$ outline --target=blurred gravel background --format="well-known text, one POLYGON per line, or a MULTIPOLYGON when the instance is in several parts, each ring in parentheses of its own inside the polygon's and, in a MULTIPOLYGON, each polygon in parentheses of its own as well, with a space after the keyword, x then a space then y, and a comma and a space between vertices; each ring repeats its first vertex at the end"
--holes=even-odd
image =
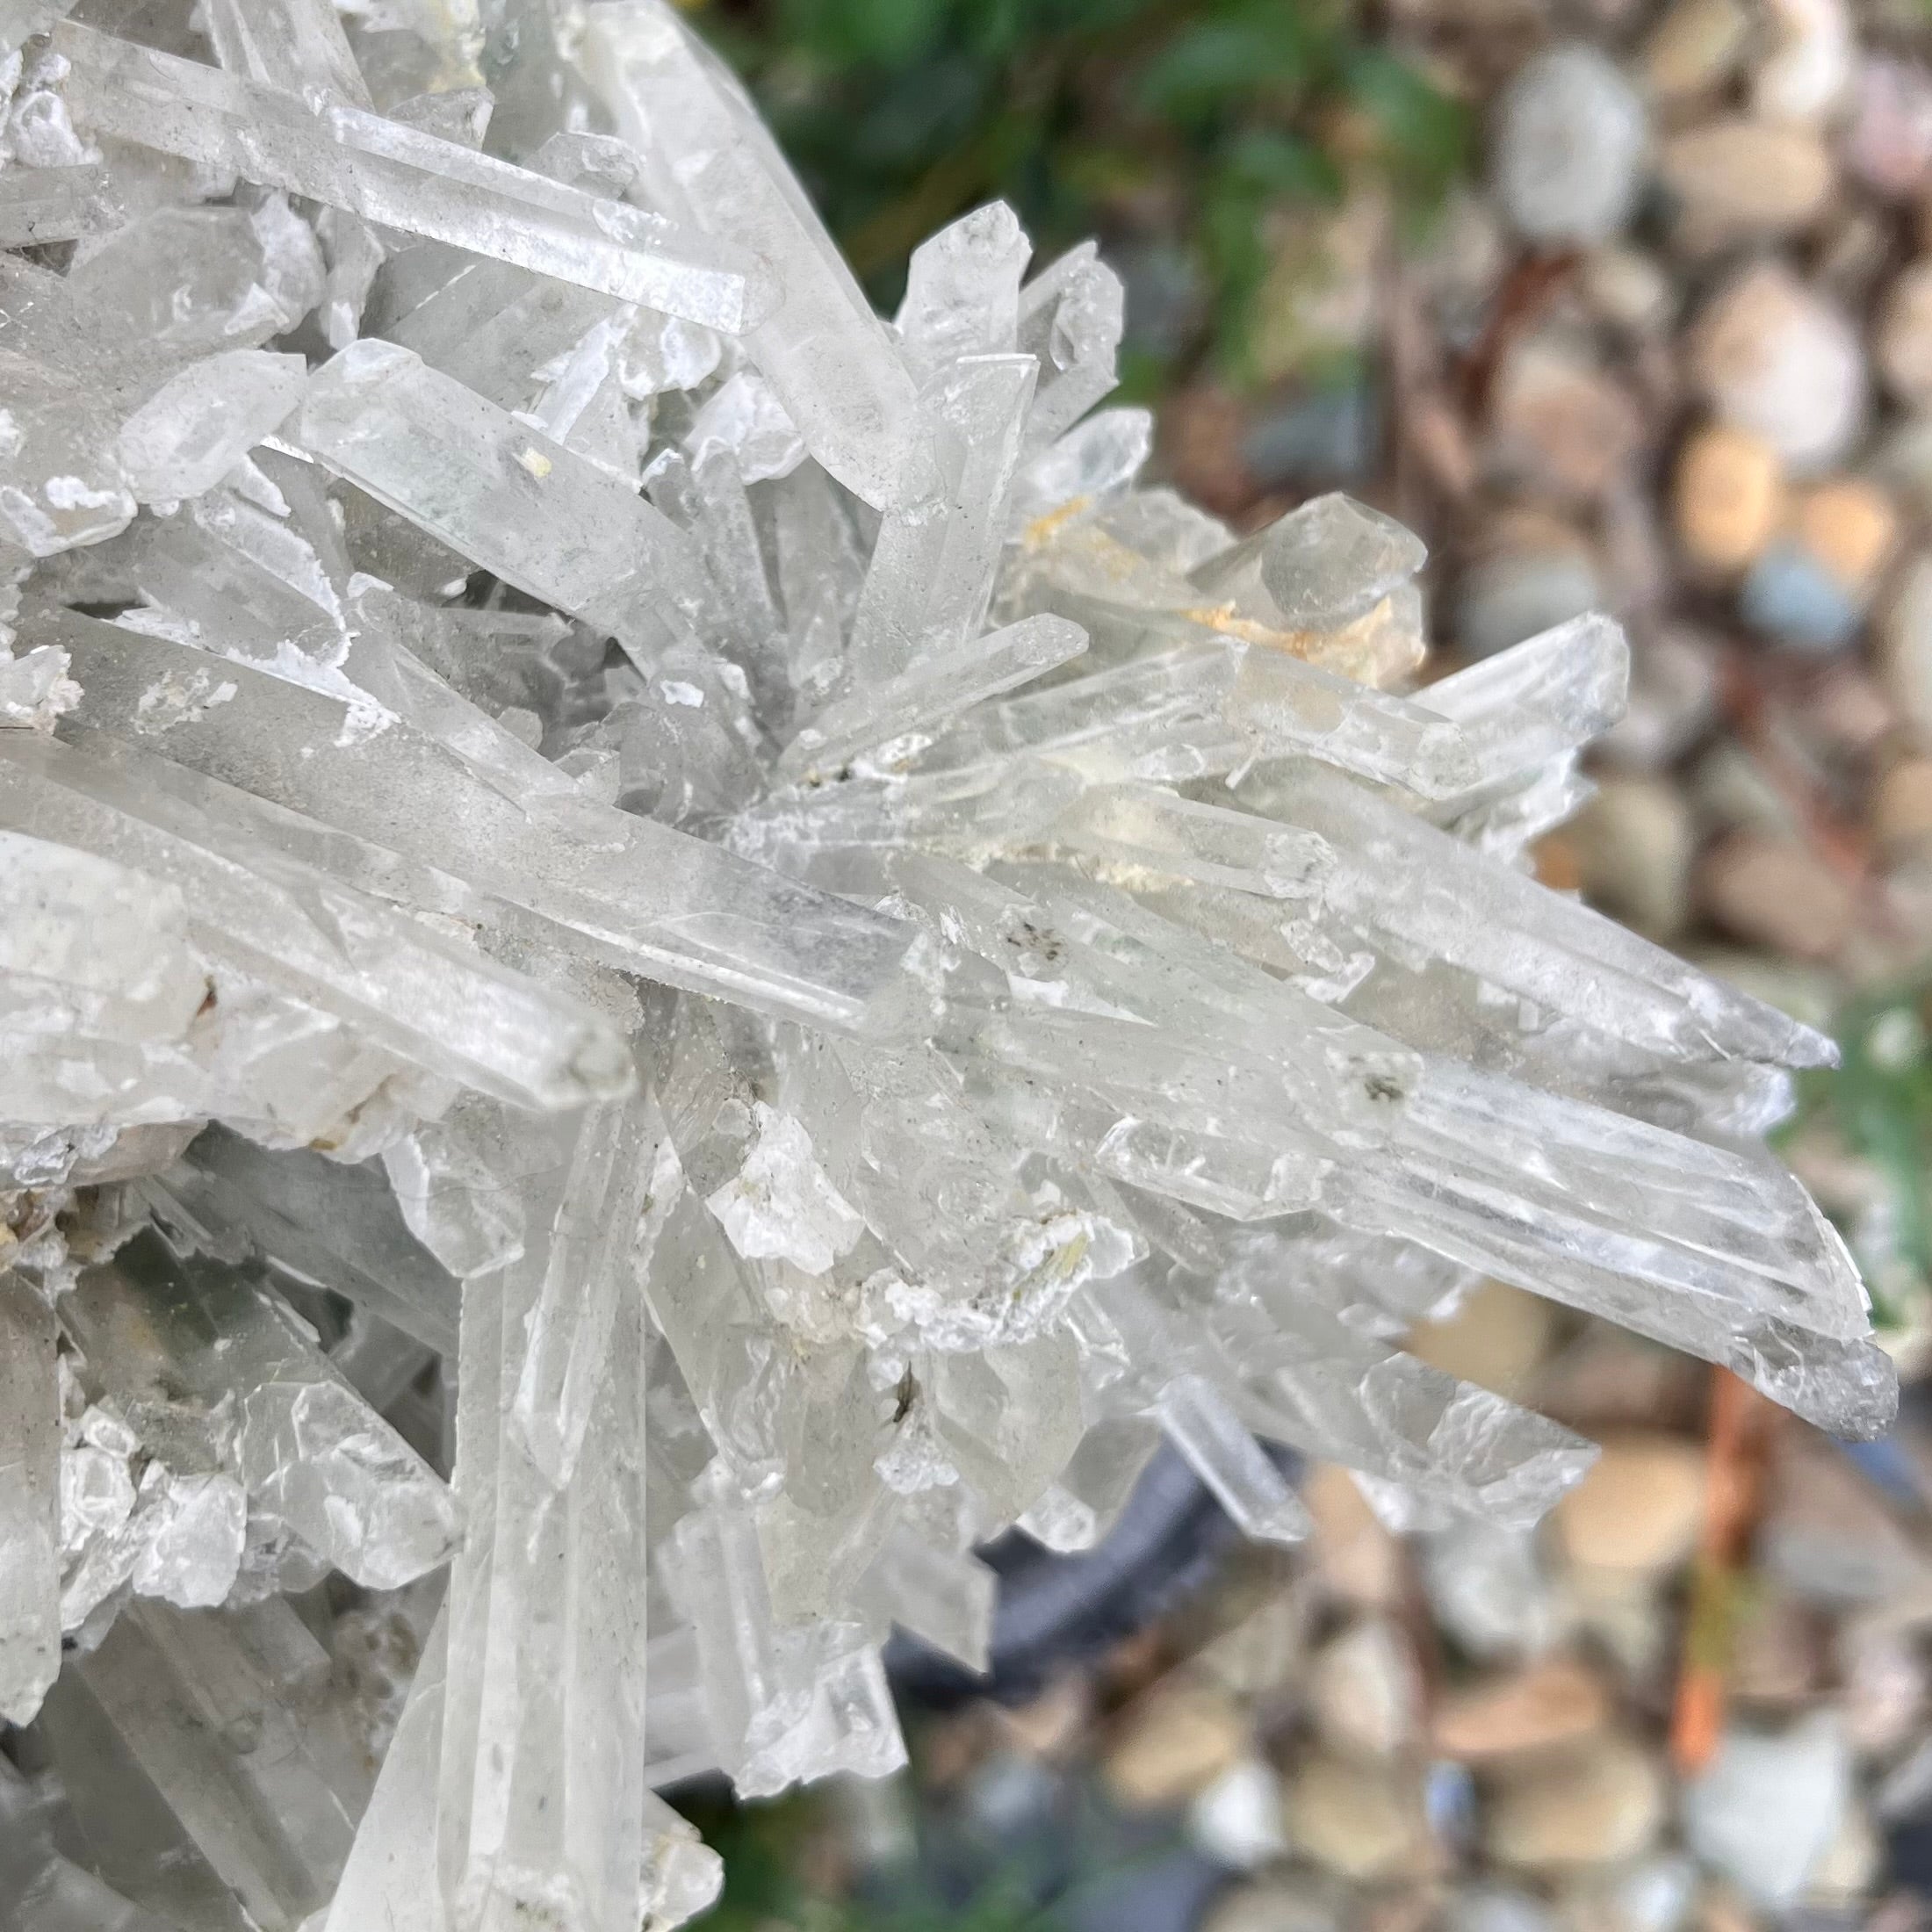
MULTIPOLYGON (((1243 528, 1337 487, 1398 514, 1430 542, 1432 630, 1446 669, 1591 608, 1626 623, 1637 665, 1632 714, 1596 761, 1597 800, 1538 854, 1541 875, 1838 1034, 1846 1063, 1804 1091, 1784 1150, 1855 1245, 1885 1333, 1910 1379, 1932 1359, 1932 7, 1918 0, 1399 0, 1374 8, 1305 0, 711 0, 701 24, 739 62, 882 303, 917 239, 985 198, 1011 199, 1042 250, 1096 233, 1129 288, 1126 397, 1157 407, 1164 472, 1243 528)), ((1138 1633, 1064 1658, 1008 1705, 977 1699, 912 1716, 912 1774, 738 1811, 701 1791, 678 1794, 731 1855, 717 1932, 1748 1932, 1760 1927, 1915 1928, 1932 1921, 1932 1411, 1911 1394, 1898 1436, 1854 1455, 1686 1360, 1495 1287, 1417 1339, 1425 1358, 1540 1407, 1606 1443, 1603 1463, 1537 1537, 1409 1520, 1333 1469, 1307 1473, 1319 1536, 1301 1553, 1231 1551, 1138 1633)))

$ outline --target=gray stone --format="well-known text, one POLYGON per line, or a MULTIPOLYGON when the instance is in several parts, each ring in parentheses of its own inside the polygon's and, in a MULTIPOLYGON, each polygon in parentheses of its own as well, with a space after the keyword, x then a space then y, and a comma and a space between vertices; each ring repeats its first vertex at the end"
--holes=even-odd
POLYGON ((1525 239, 1549 245, 1590 245, 1605 241, 1626 226, 1634 210, 1647 134, 1645 110, 1633 85, 1609 55, 1589 45, 1571 42, 1536 55, 1514 76, 1497 110, 1493 179, 1510 220, 1525 239))
POLYGON ((1728 1879, 1755 1904, 1776 1912, 1799 1898, 1812 1872, 1830 1849, 1846 1817, 1851 1794, 1850 1755, 1836 1714, 1820 1711, 1775 1737, 1736 1728, 1727 1731, 1710 1767, 1682 1791, 1681 1822, 1688 1845, 1705 1864, 1728 1879))

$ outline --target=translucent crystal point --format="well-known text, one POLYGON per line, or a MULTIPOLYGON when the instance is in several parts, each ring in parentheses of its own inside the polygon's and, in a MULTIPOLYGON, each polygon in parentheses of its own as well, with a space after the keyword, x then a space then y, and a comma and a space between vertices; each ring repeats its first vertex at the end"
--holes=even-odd
POLYGON ((1196 569, 1193 580, 1210 595, 1238 595, 1243 589, 1257 583, 1285 624, 1298 631, 1330 631, 1366 615, 1421 568, 1427 554, 1418 539, 1395 521, 1338 493, 1316 499, 1196 569))
MULTIPOLYGON (((764 258, 780 291, 768 318, 746 317, 747 346, 820 465, 866 501, 882 508, 918 483, 916 400, 912 378, 739 85, 663 0, 625 0, 588 9, 584 50, 587 73, 642 162, 652 199, 708 234, 722 236, 764 258)), ((652 306, 681 314, 675 305, 660 300, 652 306)))

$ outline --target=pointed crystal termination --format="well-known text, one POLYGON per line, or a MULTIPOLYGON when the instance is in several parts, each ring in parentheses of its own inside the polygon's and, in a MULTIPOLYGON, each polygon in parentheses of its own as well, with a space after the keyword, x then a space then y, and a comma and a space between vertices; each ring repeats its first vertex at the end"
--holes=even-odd
POLYGON ((1158 1413, 1165 1435, 1245 1534, 1258 1540, 1290 1543, 1304 1539, 1313 1528, 1312 1519, 1278 1468, 1212 1385, 1196 1376, 1182 1376, 1169 1384, 1159 1400, 1158 1413))
POLYGON ((212 169, 299 194, 375 221, 735 334, 751 327, 774 299, 767 270, 740 249, 692 234, 627 204, 604 200, 340 100, 308 99, 64 21, 55 31, 55 51, 72 65, 67 97, 76 122, 92 133, 156 148, 212 169))
POLYGON ((1244 588, 1258 585, 1284 624, 1296 631, 1332 631, 1364 616, 1422 567, 1427 554, 1419 539, 1395 521, 1337 493, 1309 502, 1196 569, 1193 580, 1209 595, 1238 596, 1244 588))
POLYGON ((22 1276, 0 1272, 0 1719, 20 1725, 32 1720, 61 1666, 59 1604, 61 1417, 54 1314, 22 1276))
POLYGON ((360 108, 372 106, 370 95, 332 0, 207 0, 206 30, 223 68, 296 95, 311 87, 325 88, 360 108))
MULTIPOLYGON (((583 47, 587 73, 642 162, 652 200, 703 231, 757 252, 775 275, 779 294, 768 317, 746 317, 747 346, 819 464, 855 494, 878 508, 898 501, 920 485, 922 469, 915 385, 891 341, 734 76, 692 34, 665 0, 625 0, 588 9, 583 47)), ((685 313, 661 300, 652 305, 674 314, 685 313)))

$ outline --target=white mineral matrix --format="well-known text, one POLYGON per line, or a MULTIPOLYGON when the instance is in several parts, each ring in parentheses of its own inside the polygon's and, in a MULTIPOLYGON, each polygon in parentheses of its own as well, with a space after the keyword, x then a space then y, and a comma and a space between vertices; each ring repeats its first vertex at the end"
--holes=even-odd
POLYGON ((1827 1042, 1533 882, 1525 849, 1582 797, 1577 754, 1623 703, 1625 639, 1589 616, 1420 689, 1420 544, 1385 516, 1331 495, 1243 538, 1140 476, 1149 417, 1110 407, 1121 290, 1090 246, 1042 263, 1007 207, 977 210, 918 249, 898 317, 876 316, 739 90, 663 0, 388 7, 344 24, 328 0, 162 0, 137 8, 0 2, 0 1716, 28 1729, 0 1763, 0 1827, 27 1864, 22 1932, 631 1932, 676 1924, 716 1892, 717 1864, 653 1786, 714 1766, 749 1793, 903 1762, 879 1647, 894 1623, 973 1666, 985 1661, 994 1583, 974 1549, 1012 1523, 1059 1551, 1101 1538, 1164 1436, 1251 1536, 1292 1540, 1308 1521, 1263 1439, 1349 1466, 1392 1521, 1532 1523, 1591 1459, 1587 1442, 1402 1352, 1412 1321, 1493 1276, 1715 1361, 1831 1431, 1881 1428, 1894 1395, 1844 1247, 1758 1138, 1827 1042))

